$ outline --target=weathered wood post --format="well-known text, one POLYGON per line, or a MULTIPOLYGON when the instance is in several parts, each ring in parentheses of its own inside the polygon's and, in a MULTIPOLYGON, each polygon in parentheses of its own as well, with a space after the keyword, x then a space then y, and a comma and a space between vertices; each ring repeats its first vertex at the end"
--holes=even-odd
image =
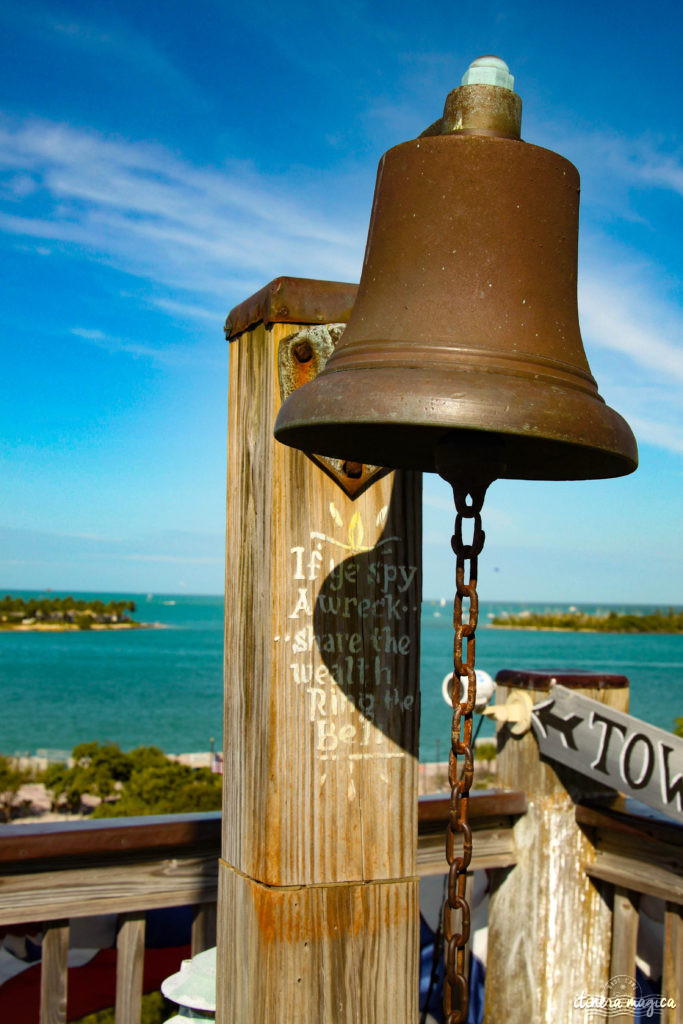
MULTIPOLYGON (((485 1016, 485 1024, 568 1024, 587 1017, 578 1014, 573 1002, 583 994, 600 995, 609 979, 612 922, 611 898, 585 874, 584 865, 594 860, 594 847, 575 820, 575 801, 607 792, 604 787, 553 761, 542 761, 533 732, 515 737, 505 723, 498 731, 498 773, 501 786, 526 790, 529 809, 513 826, 517 863, 513 868, 493 871, 490 901, 485 1016)), ((536 704, 545 698, 555 682, 618 710, 628 712, 628 680, 622 676, 583 673, 503 672, 498 674, 497 704, 504 703, 510 693, 523 688, 536 704)))
POLYGON ((681 1024, 683 1020, 683 907, 674 903, 667 902, 665 913, 665 934, 662 991, 675 1002, 676 1006, 667 1009, 662 1012, 662 1024, 681 1024))
MULTIPOLYGON (((221 1024, 290 1024, 295 1021, 415 1024, 418 995, 418 884, 416 875, 419 694, 418 690, 421 539, 421 477, 414 473, 376 474, 356 464, 321 464, 273 439, 273 423, 281 402, 278 380, 279 344, 305 325, 347 321, 356 286, 280 278, 231 312, 229 317, 230 359, 225 639, 224 828, 219 880, 217 1021, 221 1024)), ((320 329, 286 347, 290 381, 320 359, 320 329)))

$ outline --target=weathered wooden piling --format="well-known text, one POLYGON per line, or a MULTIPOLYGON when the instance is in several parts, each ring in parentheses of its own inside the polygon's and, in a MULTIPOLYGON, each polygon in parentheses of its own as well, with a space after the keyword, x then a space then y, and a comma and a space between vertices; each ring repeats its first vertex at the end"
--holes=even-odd
MULTIPOLYGON (((226 583, 223 850, 219 878, 217 1019, 220 1024, 290 1024, 291 1020, 384 1024, 415 1024, 418 968, 417 797, 419 623, 421 591, 421 479, 418 473, 369 474, 356 464, 323 465, 273 440, 273 423, 281 402, 277 354, 282 341, 307 325, 346 321, 355 296, 354 285, 286 279, 277 280, 229 314, 230 359, 226 583)), ((292 386, 320 356, 315 333, 287 347, 283 387, 292 386)))
MULTIPOLYGON (((542 760, 533 731, 516 737, 504 723, 498 730, 498 777, 502 786, 527 791, 528 811, 514 824, 514 842, 517 862, 513 868, 493 871, 490 901, 485 1024, 568 1024, 587 1017, 577 1014, 575 1002, 582 994, 601 995, 609 979, 612 938, 611 894, 588 876, 585 869, 595 858, 595 848, 576 820, 576 801, 605 794, 605 788, 556 762, 542 760)), ((551 685, 558 683, 618 710, 628 711, 628 680, 622 676, 581 673, 503 672, 498 675, 497 703, 505 703, 509 694, 520 688, 526 691, 536 703, 547 698, 551 685)))

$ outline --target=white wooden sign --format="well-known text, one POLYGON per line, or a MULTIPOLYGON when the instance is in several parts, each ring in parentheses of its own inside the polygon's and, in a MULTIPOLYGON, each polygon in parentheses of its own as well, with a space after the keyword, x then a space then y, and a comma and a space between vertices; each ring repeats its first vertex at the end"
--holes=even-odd
POLYGON ((646 804, 678 820, 683 822, 683 739, 622 712, 613 709, 557 684, 548 699, 534 705, 532 715, 532 725, 542 754, 646 804))

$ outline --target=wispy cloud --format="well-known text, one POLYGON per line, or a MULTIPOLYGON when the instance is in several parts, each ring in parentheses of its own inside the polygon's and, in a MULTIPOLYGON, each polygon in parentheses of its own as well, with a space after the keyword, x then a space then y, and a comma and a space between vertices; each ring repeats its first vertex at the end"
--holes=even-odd
POLYGON ((121 556, 126 560, 159 563, 217 565, 223 564, 223 557, 201 557, 185 556, 163 555, 152 555, 136 553, 121 556))
POLYGON ((683 454, 683 425, 679 423, 672 423, 671 420, 659 419, 639 415, 636 411, 627 413, 629 422, 636 436, 641 443, 647 443, 659 447, 663 447, 673 452, 683 454))
MULTIPOLYGON (((196 361, 196 355, 186 346, 167 344, 163 347, 159 347, 124 338, 109 335, 98 329, 76 327, 69 329, 72 335, 109 352, 122 352, 135 357, 149 358, 157 362, 168 365, 181 365, 196 361)), ((219 323, 221 318, 217 318, 214 323, 219 323)))
POLYGON ((579 303, 582 332, 593 371, 602 394, 630 423, 638 440, 680 454, 683 450, 683 311, 665 266, 656 264, 657 238, 651 231, 652 251, 649 255, 629 241, 643 238, 641 225, 656 227, 664 209, 673 213, 683 196, 683 153, 675 141, 636 133, 626 136, 610 131, 588 130, 561 122, 552 126, 541 126, 541 141, 572 159, 580 169, 582 182, 582 232, 580 242, 579 303))
MULTIPOLYGON (((327 171, 328 197, 313 203, 297 192, 297 174, 286 185, 236 161, 219 168, 199 168, 156 145, 126 141, 52 122, 0 123, 0 186, 9 197, 4 205, 0 193, 0 228, 24 244, 30 239, 45 252, 48 241, 55 252, 66 247, 153 284, 144 300, 174 316, 217 323, 233 297, 243 297, 286 269, 289 274, 356 281, 362 260, 367 211, 359 209, 357 220, 342 218, 336 198, 345 188, 336 171, 327 171)), ((682 446, 681 400, 683 315, 648 259, 613 242, 591 224, 584 234, 580 286, 581 322, 594 371, 605 398, 635 424, 642 440, 679 452, 682 446)), ((609 172, 630 186, 667 189, 678 195, 683 189, 683 166, 675 154, 666 154, 642 140, 593 139, 587 134, 574 143, 590 152, 590 167, 611 160, 609 172)), ((74 335, 89 343, 143 357, 175 362, 187 357, 169 347, 162 352, 136 339, 112 336, 84 322, 73 327, 74 335)))
POLYGON ((616 218, 623 223, 649 223, 649 203, 643 203, 643 198, 683 197, 683 152, 676 138, 669 139, 655 138, 645 134, 622 135, 615 132, 581 127, 575 124, 559 121, 552 124, 543 123, 530 126, 525 137, 560 153, 575 163, 581 174, 581 201, 584 214, 589 211, 591 216, 612 221, 616 218))
POLYGON ((605 244, 599 260, 594 252, 579 278, 579 306, 582 332, 593 371, 602 394, 629 422, 638 440, 678 453, 683 451, 683 312, 658 281, 657 269, 640 261, 636 263, 632 254, 605 244))
POLYGON ((582 326, 596 343, 621 353, 644 370, 683 383, 683 352, 680 347, 683 336, 683 317, 680 311, 669 308, 660 297, 647 293, 647 288, 634 286, 629 279, 628 271, 621 273, 621 284, 599 271, 592 271, 580 281, 579 292, 582 326))
POLYGON ((603 396, 628 420, 639 440, 679 454, 683 449, 683 312, 666 267, 657 264, 657 244, 655 232, 649 232, 650 254, 636 248, 644 238, 642 227, 654 228, 661 222, 662 210, 675 211, 683 194, 683 152, 675 139, 656 138, 635 132, 629 136, 560 121, 528 126, 526 136, 570 158, 581 171, 582 232, 580 237, 579 300, 581 327, 591 366, 603 396))
POLYGON ((222 305, 216 303, 213 307, 208 304, 202 305, 178 302, 171 299, 153 297, 150 302, 159 308, 172 314, 196 320, 204 320, 215 325, 220 323, 225 311, 222 305))
POLYGON ((610 133, 591 133, 578 143, 585 152, 585 164, 602 168, 604 174, 622 179, 627 185, 669 190, 683 197, 683 154, 677 150, 667 150, 649 138, 636 136, 628 138, 610 133))
POLYGON ((362 256, 365 226, 341 224, 323 210, 314 208, 280 185, 236 163, 221 169, 199 169, 156 146, 125 142, 61 125, 33 121, 16 126, 0 125, 0 169, 5 169, 7 182, 22 180, 23 203, 18 213, 15 187, 11 209, 0 210, 0 229, 14 236, 61 242, 129 273, 173 289, 171 298, 197 306, 197 295, 220 297, 223 306, 230 286, 239 281, 241 291, 282 272, 283 266, 296 275, 356 279, 362 256))
POLYGON ((71 331, 72 334, 85 340, 96 342, 105 341, 106 339, 106 335, 102 331, 95 329, 73 328, 71 331))

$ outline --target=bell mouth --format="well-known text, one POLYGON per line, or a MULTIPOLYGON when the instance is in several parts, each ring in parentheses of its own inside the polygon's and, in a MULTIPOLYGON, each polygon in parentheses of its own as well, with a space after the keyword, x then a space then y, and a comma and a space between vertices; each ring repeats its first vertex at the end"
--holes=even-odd
POLYGON ((595 393, 556 382, 551 384, 526 377, 513 377, 480 369, 446 373, 426 368, 372 368, 327 372, 292 393, 277 415, 274 431, 277 440, 306 452, 397 469, 436 471, 435 451, 445 440, 455 447, 462 445, 463 458, 488 458, 493 437, 500 466, 497 477, 513 479, 557 480, 610 478, 630 474, 638 465, 637 443, 626 421, 595 393))

